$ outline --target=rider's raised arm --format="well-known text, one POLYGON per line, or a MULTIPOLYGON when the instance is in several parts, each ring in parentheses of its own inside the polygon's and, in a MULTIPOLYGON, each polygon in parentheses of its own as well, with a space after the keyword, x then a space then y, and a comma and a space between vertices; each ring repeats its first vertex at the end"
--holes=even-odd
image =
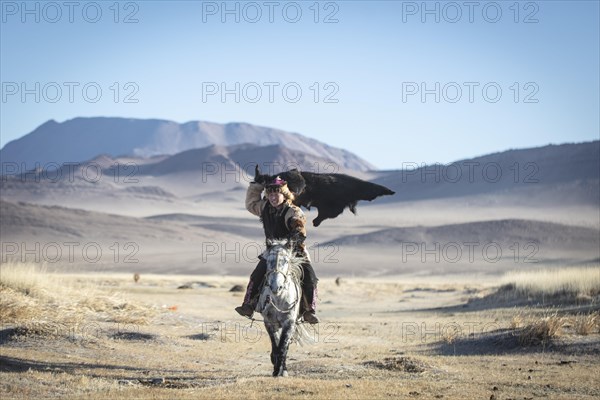
POLYGON ((306 238, 306 218, 304 214, 300 208, 296 206, 292 206, 288 211, 285 217, 286 224, 290 231, 290 237, 297 241, 301 242, 298 244, 303 244, 303 242, 306 238))
POLYGON ((248 211, 257 216, 260 216, 263 209, 265 205, 267 200, 260 197, 264 188, 264 184, 253 182, 251 182, 247 190, 245 204, 248 211))

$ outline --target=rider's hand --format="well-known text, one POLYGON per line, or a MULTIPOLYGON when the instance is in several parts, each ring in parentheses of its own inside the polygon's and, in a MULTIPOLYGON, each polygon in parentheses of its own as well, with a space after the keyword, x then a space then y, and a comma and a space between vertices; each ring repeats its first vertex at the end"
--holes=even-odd
POLYGON ((293 232, 288 238, 288 240, 292 242, 295 248, 302 248, 306 239, 306 237, 300 233, 298 232, 293 232))

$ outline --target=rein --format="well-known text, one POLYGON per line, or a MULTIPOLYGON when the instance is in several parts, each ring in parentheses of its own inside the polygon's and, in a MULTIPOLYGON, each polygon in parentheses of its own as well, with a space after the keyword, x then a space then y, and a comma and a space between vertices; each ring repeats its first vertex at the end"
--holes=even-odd
MULTIPOLYGON (((262 319, 258 319, 251 317, 245 317, 251 321, 250 329, 252 327, 254 322, 269 322, 262 319)), ((305 321, 300 318, 300 315, 296 321, 297 326, 305 323, 305 321)))
POLYGON ((298 302, 298 298, 287 310, 282 310, 280 309, 274 304, 270 295, 268 295, 267 298, 267 303, 269 304, 277 310, 278 312, 283 313, 288 313, 292 311, 295 307, 298 302))

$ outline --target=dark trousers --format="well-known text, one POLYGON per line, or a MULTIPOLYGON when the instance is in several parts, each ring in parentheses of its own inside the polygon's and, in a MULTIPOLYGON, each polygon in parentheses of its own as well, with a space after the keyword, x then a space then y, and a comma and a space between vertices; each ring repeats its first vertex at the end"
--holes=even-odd
MULTIPOLYGON (((303 274, 302 285, 305 300, 310 309, 314 310, 316 305, 316 286, 318 282, 318 279, 310 262, 302 263, 303 274)), ((251 274, 249 286, 250 291, 245 299, 250 300, 254 295, 258 294, 258 289, 262 282, 266 274, 267 264, 266 260, 261 257, 259 263, 251 274)))

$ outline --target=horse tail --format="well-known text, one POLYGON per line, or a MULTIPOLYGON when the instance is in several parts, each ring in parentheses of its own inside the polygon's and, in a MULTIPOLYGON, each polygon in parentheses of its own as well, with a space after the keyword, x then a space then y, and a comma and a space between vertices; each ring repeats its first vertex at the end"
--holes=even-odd
POLYGON ((314 344, 317 342, 316 337, 316 330, 312 329, 307 329, 304 323, 297 323, 294 332, 293 337, 293 341, 301 346, 314 344))

